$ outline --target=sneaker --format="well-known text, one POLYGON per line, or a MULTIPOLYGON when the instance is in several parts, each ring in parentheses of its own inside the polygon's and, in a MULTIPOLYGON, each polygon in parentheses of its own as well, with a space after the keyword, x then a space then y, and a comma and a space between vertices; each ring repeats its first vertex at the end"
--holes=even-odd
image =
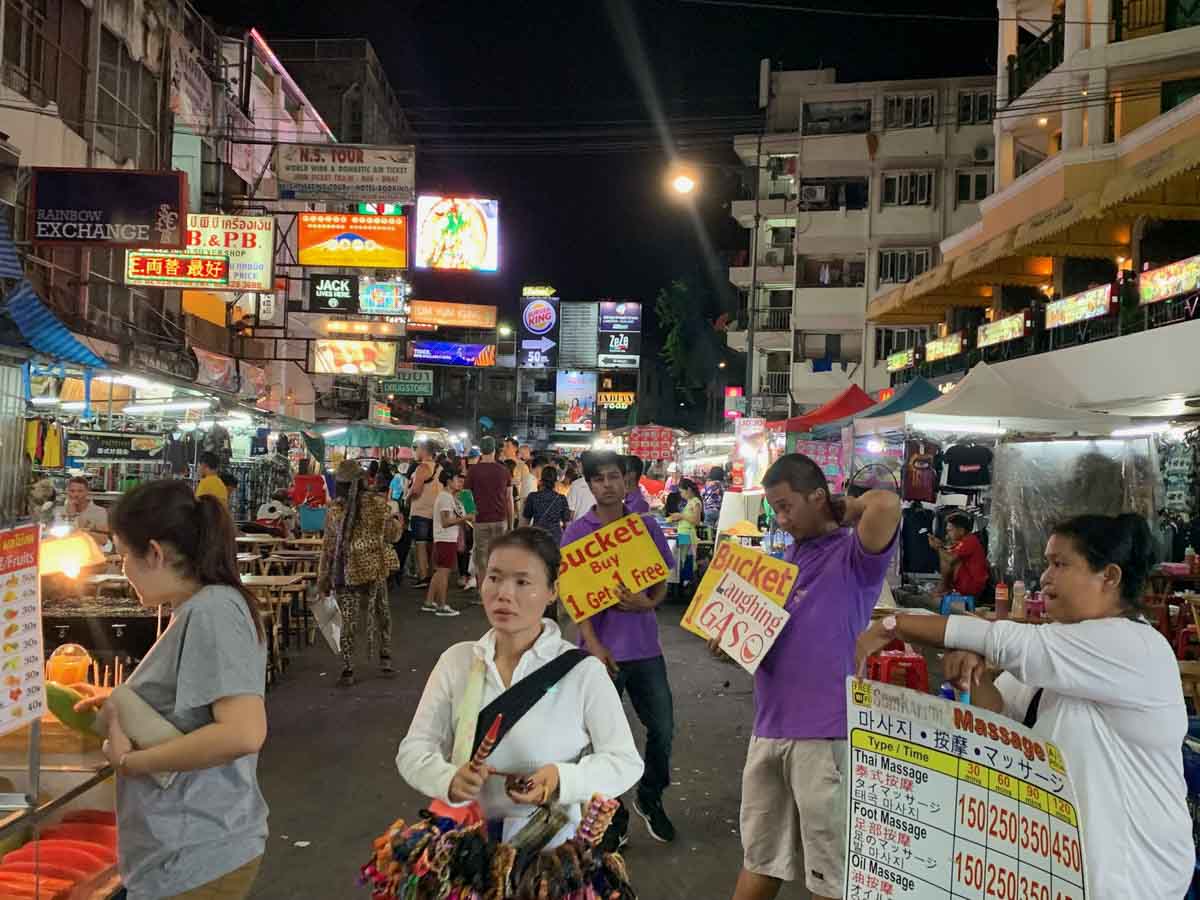
POLYGON ((676 836, 676 830, 666 813, 661 801, 648 802, 639 797, 634 800, 634 810, 645 822, 650 834, 655 840, 665 843, 673 842, 676 836))
POLYGON ((428 589, 430 582, 429 578, 424 580, 417 581, 412 584, 413 589, 428 589))
POLYGON ((425 601, 421 607, 421 611, 426 612, 431 612, 435 613, 441 608, 435 604, 425 601))
POLYGON ((477 582, 475 576, 470 576, 467 580, 463 586, 463 590, 477 590, 477 582))
POLYGON ((440 617, 456 617, 460 615, 460 611, 448 606, 435 609, 435 614, 440 617))
POLYGON ((394 677, 396 671, 392 664, 390 657, 385 656, 381 657, 380 668, 380 676, 387 678, 394 677))
POLYGON ((609 853, 618 852, 628 845, 629 841, 628 830, 629 814, 623 800, 617 809, 609 826, 599 843, 599 850, 603 853, 609 853))

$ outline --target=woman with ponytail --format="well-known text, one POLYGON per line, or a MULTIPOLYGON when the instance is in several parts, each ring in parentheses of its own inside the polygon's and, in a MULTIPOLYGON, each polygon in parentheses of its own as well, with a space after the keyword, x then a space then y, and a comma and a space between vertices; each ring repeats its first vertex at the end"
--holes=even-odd
POLYGON ((890 615, 859 636, 857 654, 861 670, 867 658, 895 639, 955 650, 944 657, 944 675, 970 694, 973 705, 1021 722, 1063 750, 1080 803, 1089 896, 1103 900, 1183 898, 1192 877, 1194 854, 1181 751, 1188 723, 1176 658, 1166 639, 1141 616, 1142 587, 1153 560, 1152 539, 1145 519, 1132 513, 1117 516, 1081 515, 1055 526, 1045 549, 1046 570, 1040 579, 1051 623, 1038 625, 961 616, 890 615))
MULTIPOLYGON (((268 810, 257 783, 257 759, 267 731, 264 695, 267 651, 256 600, 242 585, 237 571, 234 527, 225 505, 213 495, 195 496, 184 481, 159 480, 142 484, 122 496, 109 520, 126 575, 144 607, 170 606, 171 622, 125 684, 183 735, 148 749, 134 749, 115 715, 105 715, 109 733, 103 749, 116 771, 119 867, 130 900, 155 900, 172 897, 243 898, 249 894, 266 846, 268 810), (173 779, 151 778, 173 773, 173 779)), ((79 705, 79 709, 102 707, 108 695, 102 691, 79 705)))

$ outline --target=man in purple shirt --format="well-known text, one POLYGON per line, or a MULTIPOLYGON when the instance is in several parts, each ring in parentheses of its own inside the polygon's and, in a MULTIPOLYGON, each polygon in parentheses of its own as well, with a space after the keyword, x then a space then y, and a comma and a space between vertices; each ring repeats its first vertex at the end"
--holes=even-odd
POLYGON ((740 823, 745 858, 733 900, 772 900, 783 883, 803 877, 814 900, 842 897, 845 863, 846 677, 854 673, 856 638, 868 625, 896 544, 900 514, 900 499, 890 491, 872 490, 856 498, 832 498, 820 466, 802 454, 781 456, 765 473, 762 484, 778 525, 796 539, 784 557, 799 567, 799 575, 786 605, 791 618, 758 669, 755 681, 755 724, 744 769, 740 823), (796 861, 802 846, 806 872, 799 872, 796 861))
POLYGON ((628 455, 624 457, 626 463, 625 480, 627 494, 625 498, 625 505, 630 512, 643 513, 650 513, 650 506, 641 492, 640 481, 644 471, 643 461, 637 455, 628 455))
MULTIPOLYGON (((580 623, 580 645, 607 665, 619 694, 627 690, 635 710, 646 729, 645 773, 638 786, 634 809, 645 821, 652 837, 662 842, 674 841, 675 829, 663 808, 662 795, 670 783, 670 758, 673 735, 673 704, 655 611, 668 592, 664 581, 638 594, 631 593, 626 586, 618 586, 621 602, 580 623)), ((595 498, 595 506, 567 526, 561 541, 563 547, 631 513, 626 504, 626 459, 611 451, 583 454, 583 476, 595 498)), ((654 518, 643 516, 643 522, 668 568, 674 567, 674 560, 665 537, 654 518)), ((614 831, 624 843, 623 835, 628 816, 623 807, 614 818, 614 831)))

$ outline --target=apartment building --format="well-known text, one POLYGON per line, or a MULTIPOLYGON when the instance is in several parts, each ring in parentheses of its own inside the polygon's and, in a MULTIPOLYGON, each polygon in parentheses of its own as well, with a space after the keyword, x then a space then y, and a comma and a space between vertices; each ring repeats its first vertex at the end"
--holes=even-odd
POLYGON ((869 302, 881 292, 906 283, 938 263, 941 239, 978 221, 980 203, 994 187, 993 117, 995 80, 990 77, 839 83, 833 69, 771 72, 764 133, 738 135, 734 150, 756 176, 749 196, 732 204, 732 216, 747 230, 748 246, 730 268, 730 280, 746 297, 738 328, 729 332, 729 346, 744 352, 752 320, 756 410, 772 417, 819 404, 850 382, 873 391, 888 384, 882 361, 894 348, 918 339, 906 329, 868 327, 865 314, 869 302))
POLYGON ((876 326, 926 324, 943 332, 956 352, 935 361, 922 351, 893 374, 894 380, 964 371, 980 359, 1004 366, 1005 376, 1036 391, 1055 384, 1055 399, 1100 408, 1147 414, 1179 414, 1199 392, 1200 364, 1188 349, 1200 336, 1194 314, 1200 287, 1171 273, 1200 261, 1200 3, 1178 0, 999 0, 998 69, 995 82, 995 192, 980 203, 980 221, 949 235, 940 244, 941 262, 915 281, 873 298, 866 317, 876 326), (971 315, 1002 324, 981 333, 971 315), (1171 366, 1145 365, 1148 359, 1171 359, 1171 366))

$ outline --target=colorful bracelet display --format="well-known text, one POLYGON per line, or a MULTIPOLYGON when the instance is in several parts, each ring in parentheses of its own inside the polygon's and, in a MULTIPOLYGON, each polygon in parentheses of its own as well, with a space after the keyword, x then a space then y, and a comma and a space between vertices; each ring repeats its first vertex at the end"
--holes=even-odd
POLYGON ((622 856, 616 853, 604 853, 596 849, 620 804, 597 795, 592 798, 573 837, 552 850, 543 849, 568 820, 562 812, 542 807, 509 843, 491 841, 482 822, 464 827, 452 820, 427 814, 410 825, 400 819, 374 842, 374 856, 361 870, 362 884, 371 889, 373 900, 636 900, 622 856))

